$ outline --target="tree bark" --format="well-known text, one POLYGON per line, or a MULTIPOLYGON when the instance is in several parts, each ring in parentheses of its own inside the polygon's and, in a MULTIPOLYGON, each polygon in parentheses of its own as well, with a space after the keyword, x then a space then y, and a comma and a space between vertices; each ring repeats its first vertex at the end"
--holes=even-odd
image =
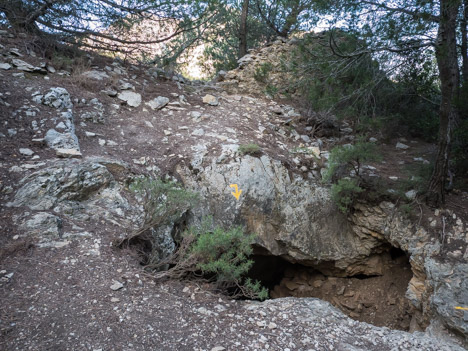
POLYGON ((295 0, 293 4, 292 5, 290 13, 287 16, 283 27, 280 32, 280 36, 284 37, 286 38, 290 33, 293 27, 297 24, 298 18, 303 9, 302 7, 301 0, 295 0))
POLYGON ((461 0, 440 0, 440 17, 436 47, 436 57, 441 84, 441 103, 439 113, 439 137, 438 152, 433 173, 430 180, 429 187, 426 199, 429 206, 438 207, 445 202, 445 185, 448 172, 448 164, 451 145, 452 132, 453 126, 458 117, 458 114, 456 106, 459 89, 459 71, 456 38, 457 17, 461 0))
POLYGON ((248 14, 249 4, 250 0, 243 0, 241 15, 239 33, 239 58, 241 58, 247 54, 247 24, 248 14))

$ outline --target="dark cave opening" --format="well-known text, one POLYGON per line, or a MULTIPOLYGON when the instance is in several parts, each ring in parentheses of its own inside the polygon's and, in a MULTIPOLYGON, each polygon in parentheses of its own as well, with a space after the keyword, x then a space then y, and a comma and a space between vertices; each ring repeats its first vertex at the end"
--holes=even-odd
POLYGON ((408 331, 414 310, 405 296, 406 291, 413 274, 410 267, 409 259, 403 250, 388 245, 381 247, 378 259, 373 261, 378 263, 381 274, 358 274, 351 276, 344 274, 331 274, 329 269, 323 269, 324 265, 316 266, 306 266, 296 263, 294 264, 280 257, 267 255, 264 251, 256 249, 252 257, 254 264, 249 273, 250 278, 260 280, 264 286, 270 289, 270 298, 292 297, 315 297, 329 302, 353 319, 379 326, 408 331))

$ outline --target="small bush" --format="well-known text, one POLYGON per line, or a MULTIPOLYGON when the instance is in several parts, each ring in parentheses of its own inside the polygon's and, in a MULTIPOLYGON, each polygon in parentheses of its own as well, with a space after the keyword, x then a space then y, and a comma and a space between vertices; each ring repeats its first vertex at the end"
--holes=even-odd
POLYGON ((252 143, 248 143, 250 144, 246 144, 240 145, 238 150, 240 154, 245 155, 257 155, 261 152, 261 148, 256 144, 252 143))
POLYGON ((361 178, 361 168, 364 162, 380 161, 382 158, 377 149, 376 144, 358 140, 354 145, 340 146, 336 147, 331 150, 329 161, 329 168, 325 176, 325 181, 335 181, 341 178, 349 175, 349 171, 352 169, 357 177, 361 178))
POLYGON ((280 89, 271 84, 268 84, 265 89, 265 94, 273 98, 278 94, 279 90, 280 89))
POLYGON ((270 72, 272 71, 273 67, 271 63, 267 62, 263 63, 257 67, 254 73, 254 79, 258 81, 259 82, 265 83, 267 79, 270 72))
POLYGON ((337 183, 332 185, 331 194, 332 199, 339 209, 339 210, 345 214, 349 213, 352 206, 355 202, 358 195, 364 191, 358 184, 358 181, 355 179, 348 179, 340 179, 337 183))
MULTIPOLYGON (((381 160, 381 155, 377 152, 377 148, 375 144, 358 140, 355 145, 340 146, 336 147, 331 150, 328 169, 324 177, 324 181, 332 181, 332 199, 339 209, 345 214, 350 211, 359 194, 364 191, 363 186, 365 182, 361 171, 364 162, 378 161, 381 160), (354 178, 349 178, 351 170, 354 178)), ((369 194, 375 195, 379 193, 375 189, 370 189, 369 194)))
POLYGON ((244 277, 254 263, 248 258, 252 253, 252 246, 255 236, 245 234, 240 226, 226 230, 218 226, 213 228, 212 219, 204 219, 199 227, 191 227, 183 234, 183 238, 178 251, 168 262, 173 267, 167 271, 158 273, 156 277, 181 278, 200 272, 207 278, 215 282, 217 287, 232 296, 237 297, 243 296, 254 299, 265 300, 268 296, 268 290, 261 286, 260 282, 251 280, 244 277))

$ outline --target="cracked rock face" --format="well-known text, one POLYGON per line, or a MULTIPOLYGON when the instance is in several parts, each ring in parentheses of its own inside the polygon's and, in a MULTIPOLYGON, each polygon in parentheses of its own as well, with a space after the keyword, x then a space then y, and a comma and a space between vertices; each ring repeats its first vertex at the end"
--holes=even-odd
MULTIPOLYGON (((226 226, 237 224, 244 224, 248 230, 258 235, 258 244, 273 255, 281 256, 293 262, 299 262, 306 265, 316 264, 322 262, 334 261, 337 269, 352 269, 354 274, 374 274, 373 265, 366 265, 365 261, 375 247, 382 244, 378 238, 369 237, 361 238, 355 234, 344 216, 336 210, 331 201, 328 189, 315 182, 292 176, 281 162, 273 160, 266 156, 258 157, 245 156, 223 164, 213 160, 210 165, 203 167, 199 156, 195 157, 192 167, 198 171, 196 176, 188 169, 180 169, 184 182, 203 196, 203 203, 195 209, 195 215, 213 214, 215 220, 226 226), (231 184, 237 184, 242 193, 238 201, 231 194, 231 184)), ((200 147, 195 149, 203 152, 204 148, 200 147)))

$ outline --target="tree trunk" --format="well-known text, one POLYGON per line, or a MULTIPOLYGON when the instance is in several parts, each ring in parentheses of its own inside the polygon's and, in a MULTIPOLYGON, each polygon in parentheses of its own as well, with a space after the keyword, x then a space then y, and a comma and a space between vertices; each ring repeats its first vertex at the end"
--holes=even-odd
POLYGON ((302 5, 300 0, 295 0, 291 6, 291 11, 287 16, 283 27, 280 32, 280 36, 286 38, 290 33, 293 27, 297 24, 298 18, 302 10, 302 5))
POLYGON ((239 58, 241 58, 247 54, 247 24, 248 14, 249 4, 250 0, 243 0, 241 16, 240 22, 239 37, 239 58))
POLYGON ((456 35, 457 17, 461 0, 440 0, 440 16, 436 47, 436 56, 441 84, 441 103, 439 113, 439 122, 440 120, 438 152, 433 173, 429 185, 427 196, 427 203, 431 206, 438 207, 445 202, 445 187, 446 177, 448 173, 448 164, 451 145, 452 130, 458 114, 455 106, 459 89, 459 73, 458 60, 456 41, 456 35))

